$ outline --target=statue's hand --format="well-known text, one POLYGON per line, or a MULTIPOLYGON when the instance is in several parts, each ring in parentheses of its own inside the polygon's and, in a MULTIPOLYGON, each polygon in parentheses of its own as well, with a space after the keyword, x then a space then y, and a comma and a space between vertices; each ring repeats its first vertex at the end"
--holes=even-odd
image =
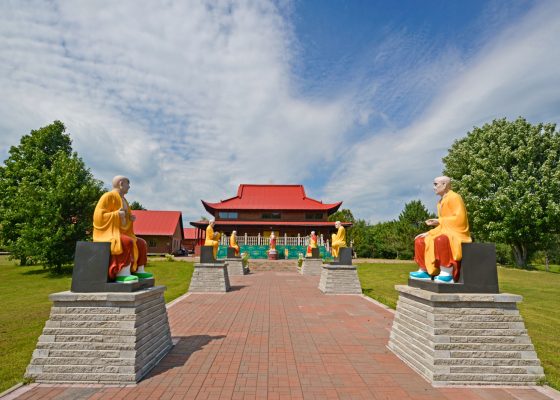
POLYGON ((136 220, 136 216, 132 214, 131 213, 130 220, 134 222, 136 220))
POLYGON ((438 219, 429 219, 425 221, 426 225, 431 226, 438 226, 439 224, 439 223, 438 219))

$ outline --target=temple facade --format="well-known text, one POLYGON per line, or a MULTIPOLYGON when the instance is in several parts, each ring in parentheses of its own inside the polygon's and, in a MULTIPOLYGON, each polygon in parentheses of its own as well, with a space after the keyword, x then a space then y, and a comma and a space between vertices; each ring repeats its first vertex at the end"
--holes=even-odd
MULTIPOLYGON (((227 239, 235 229, 237 233, 239 243, 243 251, 243 246, 266 246, 271 232, 274 232, 279 246, 284 246, 291 253, 289 258, 295 258, 293 252, 299 252, 307 243, 307 238, 311 231, 315 231, 319 238, 319 243, 323 248, 334 229, 334 223, 328 221, 328 217, 340 208, 343 202, 327 203, 307 197, 303 185, 274 185, 240 184, 236 196, 217 202, 202 201, 203 205, 210 215, 209 219, 214 218, 216 222, 213 230, 224 233, 222 245, 227 248, 227 239)), ((190 223, 197 228, 197 236, 201 244, 208 221, 202 220, 190 223)), ((342 222, 347 228, 351 223, 342 222)))

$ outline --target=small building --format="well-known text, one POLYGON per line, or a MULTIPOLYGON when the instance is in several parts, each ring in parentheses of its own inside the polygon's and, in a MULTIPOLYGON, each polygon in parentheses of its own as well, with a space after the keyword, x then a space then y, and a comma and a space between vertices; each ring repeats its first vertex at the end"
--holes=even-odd
POLYGON ((184 237, 182 218, 182 213, 178 211, 132 210, 132 214, 136 217, 134 224, 134 231, 137 236, 146 240, 148 247, 148 254, 176 254, 180 252, 181 247, 184 237))
POLYGON ((197 247, 203 245, 205 240, 205 232, 203 232, 201 237, 197 238, 197 228, 184 228, 183 230, 184 234, 184 238, 182 244, 184 249, 188 251, 189 254, 194 254, 197 247))

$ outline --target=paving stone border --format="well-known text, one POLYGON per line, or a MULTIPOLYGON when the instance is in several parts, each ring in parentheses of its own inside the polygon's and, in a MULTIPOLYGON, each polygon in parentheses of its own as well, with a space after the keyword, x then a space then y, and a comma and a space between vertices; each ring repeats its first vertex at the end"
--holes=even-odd
POLYGON ((50 294, 49 298, 53 303, 50 316, 39 339, 25 376, 41 383, 81 383, 132 384, 137 382, 144 376, 165 356, 172 346, 171 336, 163 294, 165 290, 165 286, 157 286, 149 289, 131 293, 74 293, 69 291, 50 294))
POLYGON ((399 293, 399 299, 388 346, 393 352, 434 385, 535 385, 544 378, 544 372, 516 304, 522 301, 522 296, 510 294, 447 294, 435 293, 405 285, 396 285, 396 289, 399 293))

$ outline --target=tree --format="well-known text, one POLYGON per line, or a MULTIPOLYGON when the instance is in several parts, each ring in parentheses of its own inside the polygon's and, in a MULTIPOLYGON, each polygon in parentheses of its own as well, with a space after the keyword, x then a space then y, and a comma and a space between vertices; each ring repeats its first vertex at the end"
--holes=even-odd
POLYGON ((531 253, 550 242, 550 235, 558 232, 560 219, 560 136, 554 124, 542 124, 532 125, 521 117, 512 122, 503 119, 495 120, 490 124, 486 124, 481 128, 476 127, 463 138, 454 142, 447 155, 443 160, 445 167, 444 173, 454 179, 455 188, 462 196, 465 202, 473 235, 477 240, 486 240, 509 244, 512 248, 516 264, 520 266, 526 266, 531 253))
POLYGON ((356 221, 352 213, 349 209, 343 209, 334 213, 328 217, 328 220, 332 222, 338 221, 345 222, 349 222, 353 223, 356 221))
POLYGON ((398 218, 396 228, 396 247, 398 250, 399 254, 398 258, 405 259, 412 259, 414 255, 414 239, 417 235, 430 229, 425 223, 426 219, 435 218, 435 215, 429 213, 427 209, 420 200, 414 200, 406 204, 398 218))
POLYGON ((90 233, 93 211, 97 200, 103 192, 102 183, 94 178, 77 154, 72 152, 70 136, 66 134, 64 125, 59 120, 53 123, 22 137, 19 146, 12 146, 9 152, 10 156, 0 168, 0 218, 0 235, 4 244, 22 266, 30 262, 41 262, 45 267, 58 269, 72 260, 76 241, 86 239, 90 233))
POLYGON ((147 210, 142 204, 137 201, 134 201, 129 204, 131 210, 147 210))

